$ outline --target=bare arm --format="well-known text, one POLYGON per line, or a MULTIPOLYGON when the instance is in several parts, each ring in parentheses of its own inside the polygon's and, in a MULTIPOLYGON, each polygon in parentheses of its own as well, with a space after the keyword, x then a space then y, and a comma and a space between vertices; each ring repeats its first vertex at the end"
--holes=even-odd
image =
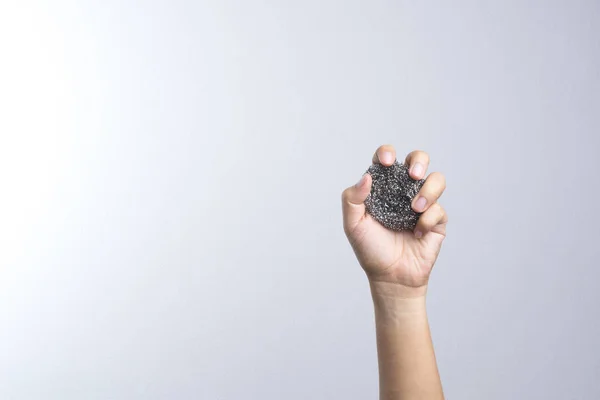
POLYGON ((431 338, 426 310, 425 297, 405 298, 393 284, 372 282, 370 286, 375 310, 376 331, 379 367, 380 400, 403 399, 443 399, 442 387, 438 371, 431 338))

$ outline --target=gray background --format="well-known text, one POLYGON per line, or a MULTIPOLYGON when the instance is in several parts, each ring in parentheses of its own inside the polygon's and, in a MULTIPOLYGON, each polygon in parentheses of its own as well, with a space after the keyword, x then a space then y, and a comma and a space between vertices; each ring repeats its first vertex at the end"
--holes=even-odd
POLYGON ((2 0, 0 12, 0 399, 376 399, 377 374, 372 305, 366 281, 341 230, 340 192, 360 178, 378 144, 392 143, 402 155, 416 148, 430 152, 433 168, 447 175, 448 188, 442 200, 450 216, 449 233, 431 281, 428 306, 439 365, 447 399, 600 399, 599 246, 598 192, 600 113, 600 4, 596 1, 190 1, 70 1, 36 2, 2 0))

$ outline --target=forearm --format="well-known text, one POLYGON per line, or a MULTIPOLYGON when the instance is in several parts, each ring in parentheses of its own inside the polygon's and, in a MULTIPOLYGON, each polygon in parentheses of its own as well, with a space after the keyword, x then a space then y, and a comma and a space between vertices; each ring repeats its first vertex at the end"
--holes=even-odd
POLYGON ((443 399, 443 394, 430 334, 425 302, 425 290, 414 297, 404 289, 393 283, 371 282, 371 291, 374 303, 375 312, 380 384, 380 400, 443 399))

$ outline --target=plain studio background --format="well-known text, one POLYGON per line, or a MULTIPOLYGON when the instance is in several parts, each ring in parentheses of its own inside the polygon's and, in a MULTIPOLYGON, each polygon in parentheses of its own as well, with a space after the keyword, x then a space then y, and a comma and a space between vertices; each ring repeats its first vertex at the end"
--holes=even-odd
POLYGON ((341 229, 340 192, 360 178, 378 144, 393 143, 403 157, 409 150, 424 149, 432 155, 432 169, 446 173, 449 186, 442 200, 450 215, 449 235, 433 274, 428 301, 434 341, 447 399, 600 399, 599 242, 598 192, 600 112, 600 5, 594 1, 437 1, 433 2, 351 1, 69 1, 37 2, 2 0, 0 8, 0 399, 376 399, 377 371, 372 304, 367 284, 341 229))

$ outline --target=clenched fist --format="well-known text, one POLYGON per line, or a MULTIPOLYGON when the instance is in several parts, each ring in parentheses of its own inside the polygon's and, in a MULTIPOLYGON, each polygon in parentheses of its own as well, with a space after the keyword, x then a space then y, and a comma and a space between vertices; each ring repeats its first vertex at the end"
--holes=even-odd
MULTIPOLYGON (((372 178, 367 172, 357 184, 344 190, 342 197, 344 230, 360 264, 366 273, 372 284, 383 283, 394 288, 394 292, 405 297, 414 297, 423 296, 426 292, 428 280, 446 234, 447 214, 438 201, 445 188, 445 177, 440 173, 434 172, 427 177, 424 184, 412 203, 413 210, 422 213, 414 231, 394 231, 386 228, 367 214, 364 202, 371 190, 372 178)), ((405 163, 409 168, 410 177, 416 180, 425 178, 430 156, 421 151, 412 151, 406 158, 405 163)), ((391 166, 396 160, 395 148, 385 144, 378 149, 373 157, 373 163, 379 163, 385 166, 391 166)))

